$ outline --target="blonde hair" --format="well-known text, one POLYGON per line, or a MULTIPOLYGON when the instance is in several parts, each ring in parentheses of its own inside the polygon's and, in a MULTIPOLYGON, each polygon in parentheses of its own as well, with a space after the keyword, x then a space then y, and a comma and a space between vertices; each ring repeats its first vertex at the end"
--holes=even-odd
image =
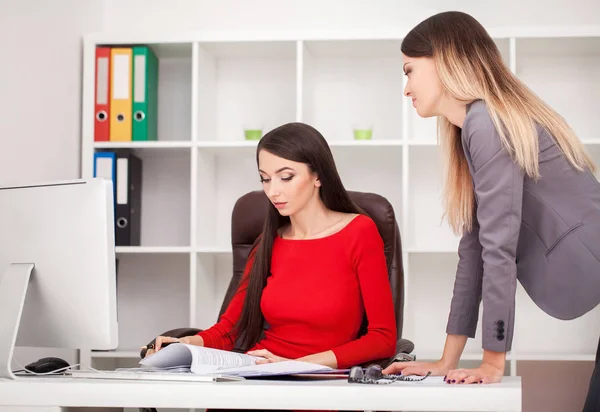
MULTIPOLYGON (((578 170, 595 170, 594 163, 581 142, 564 119, 522 82, 507 68, 495 43, 483 27, 470 15, 460 12, 445 12, 433 16, 417 25, 405 38, 402 45, 402 52, 409 57, 432 57, 436 66, 440 81, 446 92, 457 100, 467 103, 480 99, 484 101, 491 118, 500 136, 503 145, 528 176, 534 179, 540 179, 538 156, 538 137, 536 123, 546 129, 554 139, 568 161, 578 170)), ((444 216, 455 233, 471 230, 475 211, 474 188, 461 141, 461 129, 442 117, 438 117, 438 135, 445 163, 444 202, 444 216)))

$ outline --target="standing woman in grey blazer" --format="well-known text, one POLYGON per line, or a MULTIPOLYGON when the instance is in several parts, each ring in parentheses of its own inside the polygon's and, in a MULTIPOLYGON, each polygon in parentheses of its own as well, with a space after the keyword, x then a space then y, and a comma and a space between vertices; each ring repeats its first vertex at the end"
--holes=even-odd
MULTIPOLYGON (((565 121, 509 71, 494 42, 483 27, 470 15, 459 12, 444 12, 426 19, 409 32, 402 43, 403 69, 408 79, 404 94, 410 97, 420 117, 438 117, 441 144, 446 163, 444 199, 445 215, 454 231, 462 234, 458 252, 459 258, 446 332, 447 336, 441 360, 433 363, 397 363, 387 369, 385 373, 424 374, 445 375, 448 383, 464 384, 497 382, 502 379, 507 351, 511 350, 515 317, 515 296, 518 279, 534 302, 549 315, 561 319, 572 319, 587 313, 600 303, 600 184, 594 176, 595 167, 580 141, 565 121), (475 336, 480 301, 483 305, 482 326, 483 359, 480 367, 472 369, 456 369, 467 339, 475 336)), ((600 368, 597 358, 585 411, 600 411, 600 368)))

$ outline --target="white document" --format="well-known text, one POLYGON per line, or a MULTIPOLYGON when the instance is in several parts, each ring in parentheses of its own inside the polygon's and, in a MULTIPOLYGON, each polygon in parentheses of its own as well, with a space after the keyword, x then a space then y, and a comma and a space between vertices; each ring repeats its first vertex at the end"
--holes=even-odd
POLYGON ((244 354, 187 344, 176 343, 170 345, 147 357, 139 362, 143 366, 160 369, 175 368, 189 368, 193 374, 224 374, 232 376, 248 377, 253 376, 269 376, 302 373, 310 373, 332 371, 329 367, 311 363, 290 360, 286 361, 257 365, 256 361, 264 358, 244 354))
POLYGON ((139 362, 142 365, 161 369, 177 367, 189 367, 192 373, 203 374, 220 371, 224 369, 255 365, 257 359, 263 359, 259 357, 255 357, 245 354, 186 344, 176 343, 170 345, 147 357, 139 362))
POLYGON ((223 373, 227 375, 244 377, 261 376, 268 376, 285 375, 303 373, 311 373, 331 371, 332 368, 325 366, 311 363, 289 360, 290 361, 285 361, 235 368, 223 370, 223 373))

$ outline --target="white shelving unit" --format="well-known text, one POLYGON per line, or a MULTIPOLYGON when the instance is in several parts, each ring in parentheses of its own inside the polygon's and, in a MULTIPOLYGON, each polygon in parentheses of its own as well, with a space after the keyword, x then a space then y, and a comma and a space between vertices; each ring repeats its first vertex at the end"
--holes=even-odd
MULTIPOLYGON (((235 200, 247 191, 261 189, 255 163, 256 142, 243 140, 244 125, 262 125, 264 132, 286 122, 301 121, 314 125, 329 141, 346 189, 376 192, 386 197, 393 205, 402 232, 406 294, 403 336, 414 341, 419 358, 436 359, 441 355, 456 266, 458 239, 441 220, 441 172, 434 119, 420 119, 403 94, 404 80, 400 47, 405 30, 391 33, 355 32, 184 33, 91 35, 85 38, 82 137, 82 176, 92 177, 94 149, 129 148, 143 158, 142 247, 117 247, 119 261, 118 288, 120 347, 116 352, 82 352, 83 365, 98 358, 129 359, 137 357, 139 346, 165 330, 181 326, 210 327, 215 320, 231 276, 230 218, 235 200), (149 44, 159 56, 159 140, 155 142, 112 143, 93 142, 94 52, 96 45, 149 44), (371 141, 354 141, 351 134, 355 122, 372 125, 374 133, 371 141)), ((596 104, 600 96, 600 26, 535 30, 526 28, 491 32, 511 70, 564 115, 600 164, 600 119, 596 104)), ((513 350, 508 356, 510 374, 516 374, 518 361, 592 361, 595 353, 600 326, 600 308, 572 322, 557 321, 539 311, 519 286, 513 350)), ((473 361, 481 358, 481 326, 475 338, 468 342, 463 359, 473 361)))

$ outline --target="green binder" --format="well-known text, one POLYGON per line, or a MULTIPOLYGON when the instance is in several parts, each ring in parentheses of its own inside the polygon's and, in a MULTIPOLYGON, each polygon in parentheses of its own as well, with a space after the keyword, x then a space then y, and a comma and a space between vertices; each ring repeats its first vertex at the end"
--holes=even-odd
POLYGON ((152 49, 146 46, 133 47, 132 88, 132 115, 133 119, 132 126, 132 141, 150 141, 157 140, 158 95, 158 60, 152 49))

